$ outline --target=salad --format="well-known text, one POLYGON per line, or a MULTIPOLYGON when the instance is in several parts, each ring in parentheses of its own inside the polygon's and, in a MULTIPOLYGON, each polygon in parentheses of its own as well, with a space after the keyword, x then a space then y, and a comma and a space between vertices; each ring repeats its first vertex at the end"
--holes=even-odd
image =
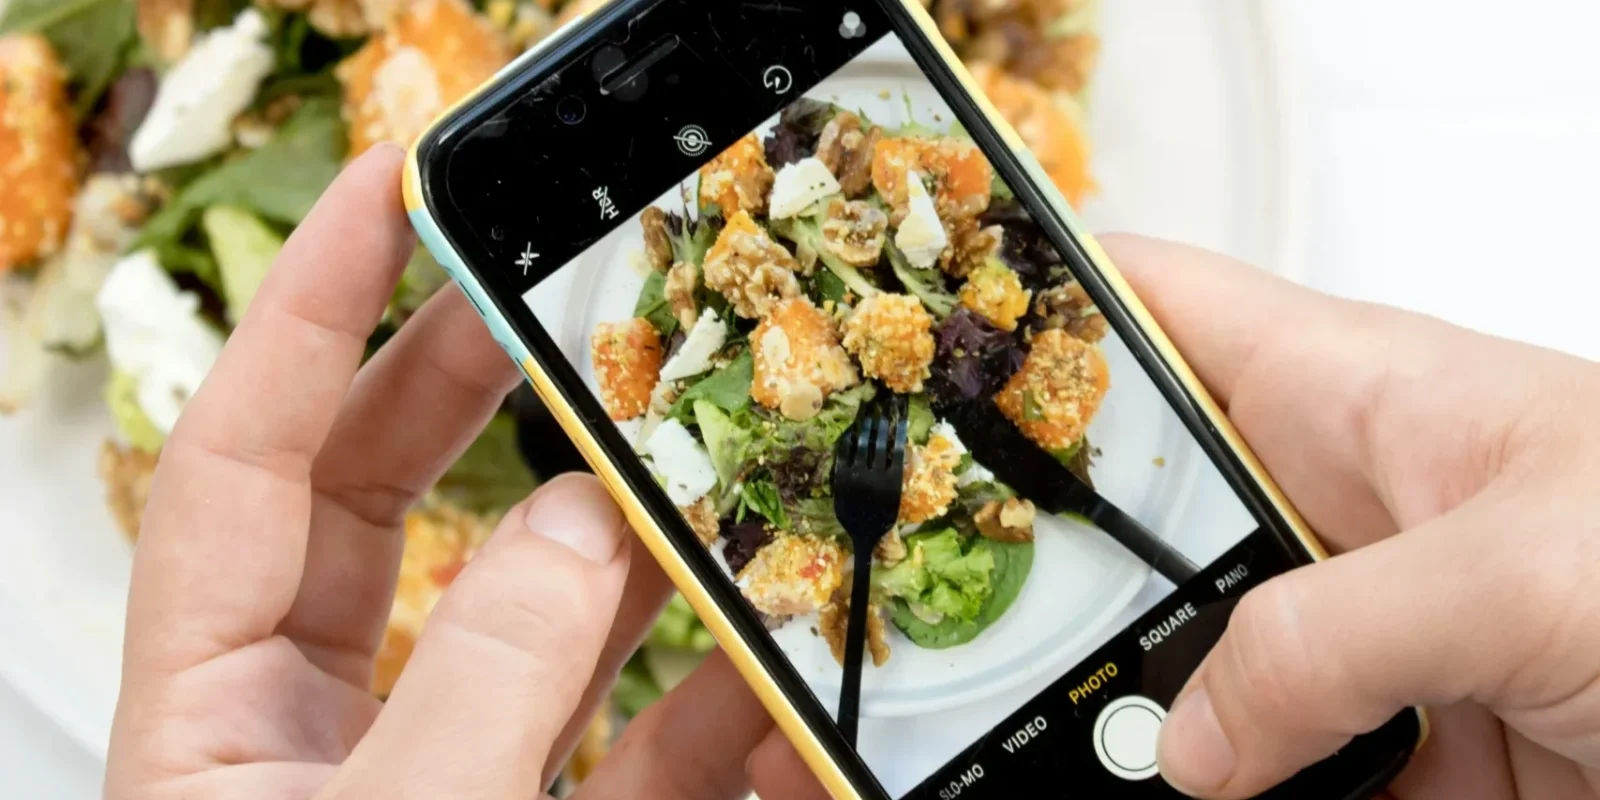
MULTIPOLYGON (((525 49, 603 2, 584 0, 0 0, 0 319, 6 352, 0 383, 0 415, 25 415, 51 395, 43 391, 68 365, 93 359, 110 363, 102 397, 119 433, 104 445, 100 466, 110 508, 125 536, 134 539, 161 447, 186 399, 199 385, 283 244, 343 165, 377 141, 411 142, 433 118, 525 49)), ((1079 109, 1097 48, 1092 29, 1094 0, 932 0, 931 10, 997 105, 1016 126, 1063 191, 1075 200, 1092 191, 1079 109)), ((524 497, 542 476, 583 467, 531 392, 520 389, 431 495, 406 519, 406 556, 374 688, 382 695, 397 677, 432 605, 510 505, 524 497)), ((708 650, 710 640, 680 600, 646 648, 627 669, 615 705, 632 712, 669 687, 682 670, 673 658, 708 650)), ((419 248, 369 349, 376 351, 446 280, 443 271, 419 248)), ((752 523, 788 510, 776 475, 740 491, 744 519, 752 523)), ((831 396, 809 426, 810 435, 842 429, 852 406, 873 391, 861 384, 831 396)), ((670 312, 665 273, 641 314, 664 326, 670 312)), ((716 403, 718 383, 707 378, 674 418, 696 429, 694 398, 716 403)), ((714 217, 677 228, 687 246, 711 248, 714 217)), ((748 524, 740 530, 752 555, 766 533, 748 524)), ((967 482, 957 505, 982 499, 967 482)), ((724 412, 734 426, 749 418, 735 408, 724 412)), ((795 222, 794 235, 819 235, 810 225, 795 222)), ((870 283, 882 268, 867 266, 857 274, 870 283)), ((795 126, 800 147, 817 133, 795 126)), ((990 576, 1018 572, 998 561, 990 576)), ((992 576, 992 598, 1005 590, 992 576)))
POLYGON ((904 395, 909 412, 909 443, 897 526, 874 552, 869 642, 876 665, 891 657, 887 621, 912 645, 937 649, 967 644, 1002 617, 1022 591, 1033 562, 1035 507, 971 459, 954 429, 935 414, 943 405, 988 399, 1029 438, 1088 480, 1092 452, 1084 434, 1111 385, 1107 364, 1098 347, 1108 325, 1032 219, 960 126, 912 124, 890 129, 833 103, 805 97, 784 110, 769 136, 747 135, 706 164, 683 190, 677 211, 654 205, 642 212, 642 267, 649 270, 631 319, 602 323, 592 332, 590 356, 601 400, 613 420, 628 425, 640 454, 701 540, 717 550, 748 602, 774 626, 812 617, 836 659, 842 660, 849 603, 850 540, 839 523, 830 489, 835 444, 875 396, 904 395))

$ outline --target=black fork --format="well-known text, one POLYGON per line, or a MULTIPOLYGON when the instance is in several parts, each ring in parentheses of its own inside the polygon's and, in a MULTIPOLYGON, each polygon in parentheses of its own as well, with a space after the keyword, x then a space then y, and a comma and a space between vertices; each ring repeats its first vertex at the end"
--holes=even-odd
POLYGON ((839 441, 836 447, 832 484, 836 514, 852 541, 855 559, 837 725, 853 747, 857 734, 873 553, 884 536, 894 527, 899 515, 908 432, 908 416, 903 399, 897 396, 872 406, 839 441))

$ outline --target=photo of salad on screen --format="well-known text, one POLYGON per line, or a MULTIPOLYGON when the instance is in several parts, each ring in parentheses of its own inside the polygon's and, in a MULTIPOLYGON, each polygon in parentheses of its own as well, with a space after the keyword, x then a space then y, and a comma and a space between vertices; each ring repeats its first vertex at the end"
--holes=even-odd
POLYGON ((1034 443, 1090 482, 1094 450, 1085 433, 1111 386, 1110 370, 1097 344, 1108 333, 1105 320, 974 142, 949 120, 888 127, 840 105, 807 97, 785 109, 769 135, 749 134, 706 163, 677 199, 645 209, 641 216, 644 281, 631 317, 602 322, 589 335, 589 358, 606 413, 632 429, 637 450, 702 542, 718 551, 742 594, 772 629, 810 618, 837 661, 843 658, 849 602, 850 541, 836 515, 830 488, 835 444, 875 396, 902 394, 909 410, 909 442, 897 526, 874 552, 868 636, 872 662, 882 667, 902 643, 930 650, 969 644, 1007 613, 1027 582, 1034 560, 1036 507, 971 458, 956 431, 933 411, 943 402, 987 398, 1034 443))

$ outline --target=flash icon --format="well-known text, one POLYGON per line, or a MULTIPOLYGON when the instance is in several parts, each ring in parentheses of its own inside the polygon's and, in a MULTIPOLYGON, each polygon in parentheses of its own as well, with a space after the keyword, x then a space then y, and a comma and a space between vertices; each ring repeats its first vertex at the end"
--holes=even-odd
POLYGON ((841 25, 839 31, 842 37, 848 39, 858 38, 866 34, 865 26, 860 16, 855 12, 852 11, 845 14, 841 25))

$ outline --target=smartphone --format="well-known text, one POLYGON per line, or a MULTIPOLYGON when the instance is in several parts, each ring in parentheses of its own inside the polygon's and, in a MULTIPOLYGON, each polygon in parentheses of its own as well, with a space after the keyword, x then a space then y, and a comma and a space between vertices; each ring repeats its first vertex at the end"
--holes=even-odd
MULTIPOLYGON (((833 797, 942 799, 1031 796, 1044 786, 1069 797, 1178 798, 1155 769, 1155 733, 1177 693, 1225 628, 1232 608, 1250 588, 1325 553, 1009 127, 981 97, 918 3, 895 0, 617 0, 527 54, 437 123, 413 150, 404 191, 415 226, 622 506, 633 525, 833 797), (844 594, 857 564, 833 488, 839 439, 888 398, 907 419, 906 465, 894 529, 871 555, 870 623, 856 737, 838 727, 844 594)), ((1423 716, 1408 710, 1265 796, 1353 799, 1372 795, 1400 770, 1423 737, 1423 716)))

